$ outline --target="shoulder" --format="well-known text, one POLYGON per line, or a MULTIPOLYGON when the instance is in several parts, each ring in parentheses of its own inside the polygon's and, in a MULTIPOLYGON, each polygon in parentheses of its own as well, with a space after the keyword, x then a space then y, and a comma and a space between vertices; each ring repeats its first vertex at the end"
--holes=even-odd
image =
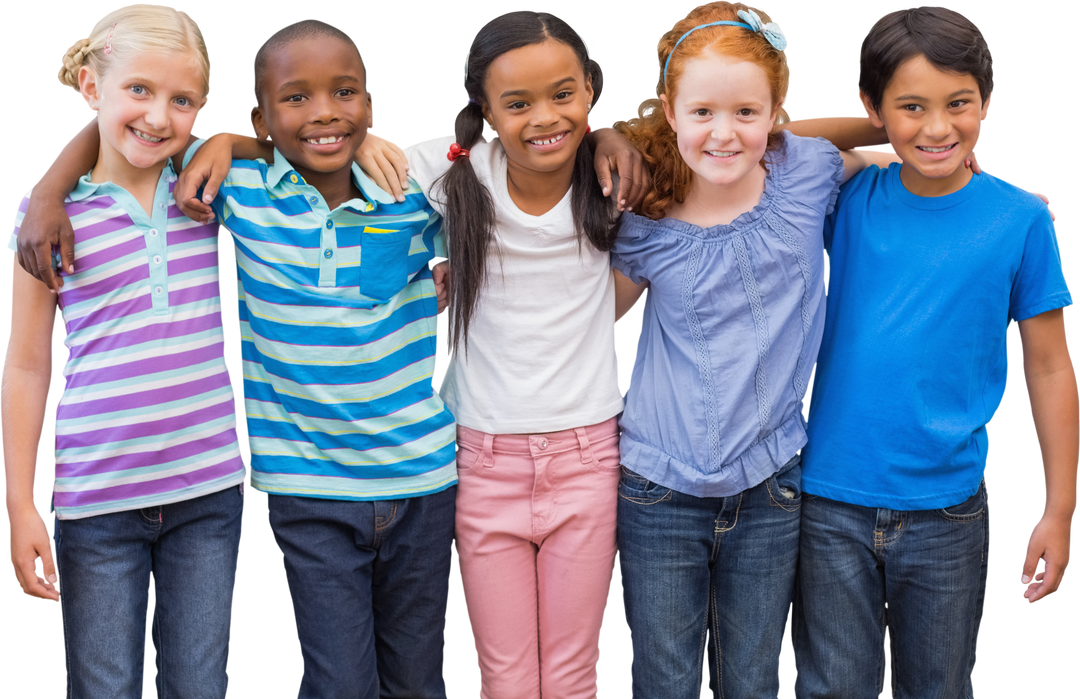
POLYGON ((990 208, 998 211, 1003 215, 1015 215, 1030 219, 1035 218, 1049 218, 1049 214, 1046 204, 1034 194, 985 172, 975 176, 984 179, 972 202, 981 207, 990 208))
POLYGON ((827 212, 832 210, 844 175, 843 161, 837 148, 824 139, 799 137, 783 130, 780 145, 766 154, 772 184, 781 201, 791 205, 804 206, 827 212))

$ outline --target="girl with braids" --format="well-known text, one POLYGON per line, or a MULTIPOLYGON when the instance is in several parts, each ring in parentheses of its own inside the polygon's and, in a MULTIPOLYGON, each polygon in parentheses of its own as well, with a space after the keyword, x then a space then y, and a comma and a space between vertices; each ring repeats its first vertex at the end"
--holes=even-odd
MULTIPOLYGON (((157 593, 152 635, 159 654, 157 684, 159 696, 224 697, 232 596, 241 521, 244 468, 238 448, 231 388, 224 361, 217 270, 217 226, 192 222, 177 209, 172 194, 176 178, 169 159, 188 145, 191 128, 208 92, 209 63, 200 31, 187 15, 168 8, 142 5, 120 9, 100 20, 88 38, 76 43, 65 57, 60 81, 80 92, 96 113, 100 142, 97 161, 63 203, 73 226, 80 263, 56 294, 15 265, 11 337, 3 377, 3 430, 13 564, 25 593, 62 602, 69 697, 141 697, 148 589, 152 573, 157 593), (66 388, 56 413, 55 567, 46 530, 32 499, 35 463, 51 373, 51 336, 56 308, 63 312, 70 356, 65 368, 66 388)), ((18 233, 28 202, 24 200, 15 226, 18 233)))
POLYGON ((470 49, 465 83, 469 101, 456 120, 456 138, 429 142, 407 150, 410 172, 445 219, 452 280, 450 291, 452 358, 441 393, 458 421, 458 474, 456 534, 465 594, 481 666, 482 698, 551 697, 569 699, 595 697, 599 633, 615 555, 616 486, 619 474, 617 419, 623 404, 617 382, 613 327, 616 316, 616 278, 608 262, 617 212, 597 183, 587 115, 602 91, 602 72, 575 31, 549 13, 515 12, 494 19, 480 30, 470 49), (487 144, 480 140, 485 121, 499 136, 487 144))
MULTIPOLYGON (((658 99, 644 103, 636 119, 615 125, 643 154, 654 175, 640 215, 624 214, 611 264, 635 282, 650 282, 637 358, 623 416, 618 511, 618 539, 627 618, 632 633, 634 697, 684 699, 700 696, 702 651, 707 641, 713 695, 734 699, 778 696, 778 660, 798 559, 801 497, 799 449, 807 442, 801 403, 822 335, 824 317, 823 224, 835 205, 841 183, 865 166, 867 157, 839 151, 830 143, 773 129, 788 120, 782 108, 788 84, 784 34, 765 14, 740 4, 717 2, 696 8, 660 39, 658 99)), ((882 139, 860 122, 866 145, 882 139)))

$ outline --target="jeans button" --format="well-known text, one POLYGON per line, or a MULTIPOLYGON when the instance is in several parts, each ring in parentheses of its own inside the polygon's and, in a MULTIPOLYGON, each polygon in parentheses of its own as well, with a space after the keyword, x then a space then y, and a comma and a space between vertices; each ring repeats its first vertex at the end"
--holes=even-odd
POLYGON ((545 438, 541 438, 540 442, 539 440, 539 445, 540 449, 545 449, 548 447, 549 443, 547 439, 545 438))

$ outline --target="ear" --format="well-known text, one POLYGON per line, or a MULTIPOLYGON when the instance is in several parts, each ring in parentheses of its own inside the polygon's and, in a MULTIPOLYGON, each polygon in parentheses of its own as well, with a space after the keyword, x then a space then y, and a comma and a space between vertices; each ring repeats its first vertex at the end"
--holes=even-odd
POLYGON ((985 125, 986 120, 990 118, 990 107, 994 107, 994 94, 995 93, 991 92, 989 97, 986 98, 986 103, 987 104, 983 105, 982 114, 978 120, 982 121, 985 125))
POLYGON ((859 95, 872 125, 879 129, 884 128, 884 124, 878 112, 873 106, 870 97, 864 92, 860 91, 859 95))
POLYGON ((486 122, 488 126, 494 130, 493 117, 490 108, 488 104, 485 100, 480 100, 480 104, 482 111, 483 117, 486 122))
POLYGON ((771 118, 771 123, 775 125, 776 123, 777 117, 783 107, 784 100, 780 100, 774 107, 772 111, 771 118))
POLYGON ((257 106, 252 109, 251 118, 257 140, 268 140, 269 136, 261 106, 257 106))
POLYGON ((369 129, 373 128, 372 101, 370 93, 366 93, 367 109, 368 118, 367 121, 367 128, 369 129))
POLYGON ((91 109, 98 110, 99 106, 99 86, 96 74, 92 69, 84 65, 79 69, 78 79, 79 89, 81 93, 91 109))
POLYGON ((594 92, 591 78, 586 78, 585 91, 586 95, 586 100, 587 104, 591 106, 593 102, 594 92))
POLYGON ((987 114, 988 107, 991 99, 991 95, 988 95, 982 104, 980 118, 981 120, 986 118, 987 114))
POLYGON ((666 94, 661 96, 660 97, 660 101, 664 110, 665 116, 673 132, 677 133, 676 122, 672 106, 669 101, 666 94))

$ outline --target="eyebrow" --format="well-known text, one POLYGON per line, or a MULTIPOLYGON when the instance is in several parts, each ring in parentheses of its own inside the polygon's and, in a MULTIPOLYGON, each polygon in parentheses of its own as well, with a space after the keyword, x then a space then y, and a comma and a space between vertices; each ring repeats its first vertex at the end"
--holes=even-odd
MULTIPOLYGON (((969 88, 964 88, 953 93, 948 96, 948 99, 952 99, 961 96, 970 95, 974 95, 975 91, 969 88)), ((928 98, 920 95, 912 95, 902 95, 894 98, 894 101, 924 100, 928 98)))
MULTIPOLYGON (((303 78, 298 79, 287 82, 279 86, 277 90, 286 90, 301 86, 307 85, 309 81, 303 78)), ((339 75, 332 78, 334 82, 350 81, 358 83, 361 82, 360 78, 354 75, 339 75)))
MULTIPOLYGON (((530 91, 523 89, 513 90, 504 92, 500 95, 500 99, 508 97, 527 94, 530 91)), ((569 76, 554 82, 548 87, 553 88, 558 87, 568 82, 577 82, 573 76, 569 76)))
MULTIPOLYGON (((161 87, 150 78, 137 75, 133 75, 127 77, 127 83, 136 83, 145 84, 149 86, 161 87)), ((179 90, 178 94, 190 96, 197 98, 206 96, 197 91, 187 90, 179 90)))

